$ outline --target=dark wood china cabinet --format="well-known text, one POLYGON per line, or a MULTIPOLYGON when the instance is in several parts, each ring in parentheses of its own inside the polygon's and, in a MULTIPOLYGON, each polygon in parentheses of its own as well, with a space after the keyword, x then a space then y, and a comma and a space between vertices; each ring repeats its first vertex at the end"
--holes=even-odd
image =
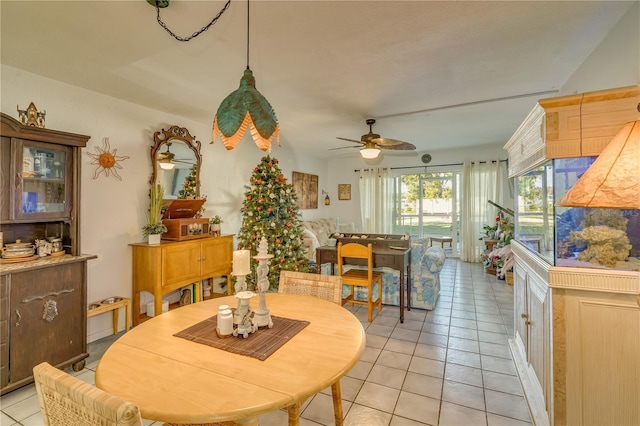
POLYGON ((0 264, 0 392, 3 394, 33 381, 32 367, 44 361, 61 368, 71 365, 76 370, 82 369, 88 355, 86 337, 86 305, 87 261, 96 256, 80 254, 80 179, 81 149, 86 146, 89 136, 27 126, 4 114, 0 114, 0 166, 0 229, 5 244, 20 240, 24 243, 49 238, 61 238, 64 252, 61 256, 48 256, 25 261, 3 259, 0 264))

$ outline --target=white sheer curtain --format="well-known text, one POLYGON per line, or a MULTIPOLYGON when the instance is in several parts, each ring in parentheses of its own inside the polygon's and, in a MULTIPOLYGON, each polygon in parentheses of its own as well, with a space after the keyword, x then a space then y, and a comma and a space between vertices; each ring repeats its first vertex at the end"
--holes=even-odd
POLYGON ((478 262, 482 260, 481 256, 484 246, 481 240, 483 225, 488 224, 492 226, 495 222, 495 208, 486 201, 490 200, 502 206, 506 170, 498 160, 491 162, 465 162, 463 173, 463 189, 461 223, 461 247, 460 260, 470 262, 478 262))
POLYGON ((359 183, 360 201, 363 229, 364 233, 392 233, 393 203, 393 178, 389 169, 383 168, 361 169, 359 183))

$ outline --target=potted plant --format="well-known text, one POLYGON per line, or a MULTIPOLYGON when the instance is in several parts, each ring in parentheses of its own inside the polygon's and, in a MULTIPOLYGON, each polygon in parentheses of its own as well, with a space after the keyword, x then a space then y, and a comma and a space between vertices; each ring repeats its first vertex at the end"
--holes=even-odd
POLYGON ((223 221, 219 215, 217 215, 210 219, 210 231, 213 236, 220 236, 221 234, 220 225, 223 221))
POLYGON ((148 236, 148 240, 149 244, 159 244, 160 242, 162 233, 167 232, 166 226, 162 223, 161 214, 163 195, 163 189, 160 184, 156 184, 155 187, 153 185, 150 192, 150 204, 148 218, 148 223, 142 227, 143 235, 148 236))

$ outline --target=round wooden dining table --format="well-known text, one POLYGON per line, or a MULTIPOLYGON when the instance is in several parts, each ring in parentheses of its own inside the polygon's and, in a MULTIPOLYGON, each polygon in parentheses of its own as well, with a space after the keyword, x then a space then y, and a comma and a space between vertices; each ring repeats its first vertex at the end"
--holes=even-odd
MULTIPOLYGON (((302 403, 311 396, 335 383, 356 364, 365 348, 365 334, 361 323, 352 313, 337 304, 308 296, 268 293, 265 299, 272 316, 309 322, 310 323, 263 361, 253 357, 233 353, 173 335, 217 314, 219 305, 237 306, 237 300, 232 296, 217 298, 181 307, 155 317, 137 326, 113 343, 100 360, 95 377, 96 387, 138 405, 143 419, 183 424, 218 422, 232 420, 241 424, 256 424, 260 414, 302 403)), ((258 307, 258 296, 250 300, 253 311, 258 307)), ((242 337, 227 337, 227 339, 242 339, 242 337)))

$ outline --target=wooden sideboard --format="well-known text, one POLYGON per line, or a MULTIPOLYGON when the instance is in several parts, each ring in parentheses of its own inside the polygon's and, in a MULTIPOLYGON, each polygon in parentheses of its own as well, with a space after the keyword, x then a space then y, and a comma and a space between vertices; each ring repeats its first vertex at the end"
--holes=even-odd
POLYGON ((200 295, 200 281, 218 276, 226 276, 228 281, 228 294, 232 294, 230 280, 233 246, 233 235, 224 235, 217 237, 209 237, 196 240, 178 241, 163 241, 158 245, 150 245, 146 243, 131 244, 133 251, 132 257, 133 265, 133 325, 136 326, 140 320, 140 291, 146 291, 154 294, 154 304, 155 312, 162 312, 162 296, 196 282, 196 295, 200 295))

